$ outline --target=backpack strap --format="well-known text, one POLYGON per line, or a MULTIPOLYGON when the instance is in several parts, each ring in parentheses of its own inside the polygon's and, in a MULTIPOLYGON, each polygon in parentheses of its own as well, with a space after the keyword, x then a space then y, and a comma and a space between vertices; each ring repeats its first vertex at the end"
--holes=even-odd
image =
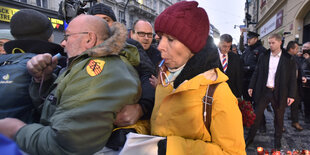
POLYGON ((203 119, 205 126, 207 129, 211 137, 210 127, 211 123, 212 103, 213 105, 213 95, 215 91, 215 90, 219 84, 219 83, 215 84, 212 84, 207 87, 206 93, 202 100, 203 104, 203 119))

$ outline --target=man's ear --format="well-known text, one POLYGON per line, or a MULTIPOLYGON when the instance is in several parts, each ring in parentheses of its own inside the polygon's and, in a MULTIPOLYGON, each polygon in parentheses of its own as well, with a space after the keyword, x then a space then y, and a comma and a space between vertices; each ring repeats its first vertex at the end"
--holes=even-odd
POLYGON ((96 46, 97 42, 97 37, 95 33, 91 32, 88 33, 88 39, 87 37, 86 44, 87 48, 91 48, 95 46, 96 46))
POLYGON ((256 42, 259 40, 256 36, 255 38, 256 42))

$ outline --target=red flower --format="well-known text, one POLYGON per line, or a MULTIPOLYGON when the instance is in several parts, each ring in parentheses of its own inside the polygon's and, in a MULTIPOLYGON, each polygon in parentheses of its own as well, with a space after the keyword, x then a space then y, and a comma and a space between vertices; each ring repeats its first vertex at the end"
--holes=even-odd
POLYGON ((249 127, 253 124, 256 117, 256 116, 252 107, 252 105, 250 101, 248 101, 242 100, 242 101, 238 103, 240 111, 241 111, 243 119, 243 125, 249 128, 249 127))

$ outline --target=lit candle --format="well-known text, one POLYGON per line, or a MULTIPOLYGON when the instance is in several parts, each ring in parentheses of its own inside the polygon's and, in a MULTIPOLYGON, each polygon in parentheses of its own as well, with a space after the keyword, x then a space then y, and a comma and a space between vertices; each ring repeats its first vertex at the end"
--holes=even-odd
POLYGON ((280 151, 276 151, 275 150, 274 155, 281 155, 281 152, 280 151))
POLYGON ((264 151, 263 147, 257 147, 257 155, 264 155, 264 151))
POLYGON ((287 155, 292 155, 292 152, 291 151, 287 151, 286 154, 287 155))
POLYGON ((310 151, 308 150, 302 150, 302 154, 306 155, 310 155, 310 151))
POLYGON ((297 151, 293 151, 293 155, 298 155, 300 153, 297 151))

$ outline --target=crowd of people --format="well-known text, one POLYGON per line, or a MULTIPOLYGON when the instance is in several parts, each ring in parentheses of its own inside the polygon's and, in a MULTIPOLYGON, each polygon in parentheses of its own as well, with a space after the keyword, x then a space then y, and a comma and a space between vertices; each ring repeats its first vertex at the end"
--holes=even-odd
MULTIPOLYGON (((292 126, 299 131, 304 130, 299 123, 300 104, 304 103, 305 122, 310 124, 310 109, 309 96, 305 95, 310 91, 309 79, 310 65, 310 42, 305 43, 300 54, 298 42, 290 41, 286 49, 282 48, 282 37, 278 34, 271 34, 268 39, 269 49, 264 48, 256 32, 247 32, 247 45, 232 45, 232 36, 228 34, 221 35, 219 45, 215 45, 209 33, 210 24, 207 12, 194 1, 181 1, 167 8, 156 19, 154 25, 143 19, 136 20, 128 33, 126 26, 118 22, 112 9, 106 5, 101 3, 92 6, 86 14, 82 14, 72 19, 64 33, 64 38, 60 44, 53 43, 53 29, 49 20, 43 13, 29 9, 22 9, 13 15, 10 24, 10 30, 0 30, 0 74, 5 81, 0 83, 6 87, 1 88, 0 135, 0 150, 8 153, 43 154, 173 154, 246 154, 246 149, 253 141, 257 130, 266 129, 265 124, 264 111, 270 103, 275 115, 275 149, 281 149, 281 140, 283 129, 283 118, 286 107, 291 106, 292 126), (250 101, 254 104, 256 119, 245 138, 241 112, 237 104, 242 99, 250 101), (15 71, 11 73, 1 72, 5 69, 15 71)), ((244 38, 242 33, 240 44, 244 38)))

